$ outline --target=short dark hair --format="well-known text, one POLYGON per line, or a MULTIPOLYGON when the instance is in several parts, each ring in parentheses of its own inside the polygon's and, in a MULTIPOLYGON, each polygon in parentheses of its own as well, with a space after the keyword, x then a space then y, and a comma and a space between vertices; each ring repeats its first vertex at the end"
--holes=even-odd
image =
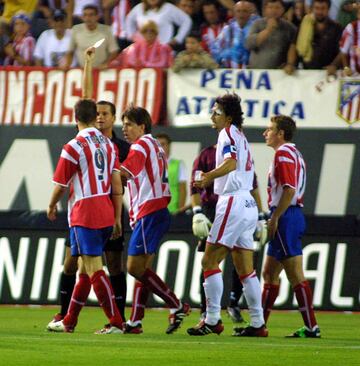
POLYGON ((169 135, 165 133, 159 133, 155 136, 158 140, 159 138, 162 139, 166 140, 169 145, 170 145, 172 141, 169 135))
POLYGON ((215 102, 222 106, 226 116, 230 116, 232 119, 231 124, 234 124, 237 128, 241 128, 244 121, 243 116, 243 112, 241 106, 241 98, 235 93, 226 93, 225 95, 219 96, 215 99, 215 102))
POLYGON ((202 38, 200 33, 195 31, 193 31, 189 33, 186 37, 187 38, 192 38, 196 39, 199 43, 201 42, 202 38))
POLYGON ((96 105, 106 105, 110 107, 111 114, 114 116, 116 115, 116 108, 114 104, 108 101, 101 100, 96 103, 96 105))
POLYGON ((152 125, 152 121, 151 117, 149 113, 146 109, 130 104, 123 112, 121 116, 121 120, 124 121, 125 117, 132 122, 138 125, 145 125, 145 134, 151 133, 152 125))
POLYGON ((83 13, 86 10, 94 10, 97 16, 99 13, 99 8, 95 5, 87 4, 89 5, 85 5, 82 10, 83 13))
POLYGON ((202 2, 201 7, 202 9, 205 6, 214 6, 218 11, 220 7, 220 6, 218 2, 214 0, 206 0, 202 2))
POLYGON ((283 0, 267 0, 265 4, 266 5, 270 3, 274 3, 279 2, 285 10, 285 5, 283 0))
POLYGON ((276 124, 278 131, 283 131, 284 133, 284 140, 289 142, 292 141, 296 131, 296 124, 294 120, 289 116, 283 115, 277 115, 272 117, 271 118, 271 122, 276 124))
POLYGON ((312 6, 315 2, 326 3, 328 6, 329 9, 331 6, 331 1, 329 0, 313 0, 312 2, 312 6))
POLYGON ((74 108, 76 121, 87 125, 91 124, 96 120, 97 114, 96 104, 93 100, 89 99, 81 99, 76 103, 74 108))

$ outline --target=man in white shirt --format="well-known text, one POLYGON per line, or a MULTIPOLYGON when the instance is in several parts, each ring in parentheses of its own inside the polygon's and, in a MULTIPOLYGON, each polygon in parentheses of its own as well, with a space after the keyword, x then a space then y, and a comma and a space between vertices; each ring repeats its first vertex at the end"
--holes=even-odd
MULTIPOLYGON (((56 67, 60 67, 64 65, 65 59, 65 55, 69 48, 71 36, 71 30, 66 29, 66 13, 60 9, 56 9, 53 13, 51 21, 51 25, 52 29, 47 30, 42 33, 37 41, 34 53, 35 63, 37 66, 56 67)), ((70 66, 75 66, 75 62, 70 66)))

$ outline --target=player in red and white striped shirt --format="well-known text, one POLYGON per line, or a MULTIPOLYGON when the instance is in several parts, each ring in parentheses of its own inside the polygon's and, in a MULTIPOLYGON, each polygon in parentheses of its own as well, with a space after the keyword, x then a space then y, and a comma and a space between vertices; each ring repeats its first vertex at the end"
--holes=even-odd
POLYGON ((126 326, 126 333, 142 333, 142 320, 147 299, 150 291, 162 298, 170 308, 169 325, 165 333, 170 334, 179 328, 183 320, 190 312, 190 306, 182 303, 177 297, 151 268, 153 260, 161 239, 168 229, 170 224, 170 215, 167 207, 170 200, 170 196, 167 172, 167 160, 166 155, 159 142, 151 134, 152 121, 150 115, 144 108, 131 106, 124 111, 122 116, 124 137, 128 142, 132 143, 128 156, 121 166, 122 176, 127 179, 130 198, 130 222, 133 232, 128 244, 128 259, 127 264, 128 272, 137 280, 135 284, 131 317, 126 326))
POLYGON ((305 326, 288 336, 298 338, 320 338, 320 331, 314 314, 311 289, 304 276, 302 264, 302 251, 301 238, 305 230, 305 220, 302 212, 303 198, 306 182, 306 169, 303 157, 292 141, 296 128, 295 122, 288 116, 279 115, 272 118, 264 134, 266 144, 275 150, 275 156, 269 172, 268 190, 269 198, 269 207, 271 211, 271 217, 268 223, 269 236, 270 240, 263 273, 264 281, 264 287, 262 297, 262 302, 265 322, 268 318, 279 292, 279 274, 284 269, 288 279, 293 288, 305 326))
POLYGON ((104 245, 111 235, 114 238, 121 236, 121 218, 122 188, 119 171, 119 164, 115 148, 111 141, 94 127, 97 114, 97 108, 94 101, 84 98, 75 104, 75 117, 79 131, 76 137, 64 146, 53 179, 55 186, 47 212, 48 218, 52 221, 56 219, 57 209, 57 203, 71 184, 72 193, 68 205, 68 219, 70 228, 71 256, 81 256, 81 262, 79 280, 74 289, 67 315, 62 320, 49 323, 47 329, 51 331, 62 332, 73 332, 77 323, 79 314, 88 297, 92 285, 96 295, 111 325, 104 334, 122 333, 123 320, 116 305, 112 287, 102 268, 102 253, 104 245), (112 199, 110 199, 110 189, 112 194, 112 199))

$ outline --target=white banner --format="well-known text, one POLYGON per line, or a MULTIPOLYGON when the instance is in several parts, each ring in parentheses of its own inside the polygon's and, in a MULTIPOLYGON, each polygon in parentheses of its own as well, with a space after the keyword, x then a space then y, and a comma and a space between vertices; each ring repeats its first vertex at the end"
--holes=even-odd
POLYGON ((327 78, 324 70, 299 70, 292 76, 288 76, 281 70, 254 70, 223 69, 219 70, 186 70, 178 74, 168 71, 168 118, 171 124, 181 127, 210 124, 210 110, 216 97, 227 92, 235 92, 241 96, 243 109, 245 114, 245 123, 247 127, 262 127, 266 126, 271 116, 277 114, 284 114, 292 116, 296 121, 299 127, 314 128, 337 128, 360 127, 360 79, 348 78, 343 79, 327 78))

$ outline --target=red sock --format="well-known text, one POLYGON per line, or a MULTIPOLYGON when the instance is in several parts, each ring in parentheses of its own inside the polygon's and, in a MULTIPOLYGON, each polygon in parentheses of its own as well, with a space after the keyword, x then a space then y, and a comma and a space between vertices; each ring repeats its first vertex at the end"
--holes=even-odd
POLYGON ((171 308, 178 308, 180 305, 180 300, 176 296, 161 279, 156 273, 149 269, 146 269, 143 275, 140 279, 143 284, 148 287, 148 289, 158 296, 163 299, 166 304, 171 308))
POLYGON ((94 290, 100 305, 105 313, 109 320, 110 324, 122 329, 123 320, 120 314, 115 302, 115 298, 111 284, 104 271, 103 270, 99 270, 92 275, 91 280, 94 290))
POLYGON ((299 307, 299 311, 300 311, 303 318, 304 323, 309 329, 313 329, 313 327, 317 325, 317 323, 314 312, 313 307, 312 291, 308 282, 309 281, 305 281, 294 287, 294 290, 299 307))
POLYGON ((279 291, 279 285, 269 284, 265 283, 263 288, 262 297, 262 303, 264 319, 265 323, 267 323, 267 321, 270 315, 270 313, 278 295, 279 291))
POLYGON ((142 282, 136 281, 135 284, 133 296, 132 311, 130 318, 132 322, 140 321, 143 319, 147 300, 149 295, 149 290, 142 282))
POLYGON ((68 311, 66 315, 63 320, 64 325, 74 327, 76 326, 79 314, 87 299, 89 295, 91 288, 91 284, 89 276, 86 274, 80 274, 79 279, 74 288, 71 299, 68 311))

